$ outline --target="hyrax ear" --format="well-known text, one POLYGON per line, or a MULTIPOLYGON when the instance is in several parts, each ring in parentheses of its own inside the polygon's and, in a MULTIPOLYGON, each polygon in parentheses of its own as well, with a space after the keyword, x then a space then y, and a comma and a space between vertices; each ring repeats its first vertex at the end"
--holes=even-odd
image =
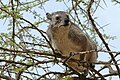
POLYGON ((50 13, 46 13, 46 15, 47 19, 51 20, 52 19, 51 15, 52 16, 50 13))

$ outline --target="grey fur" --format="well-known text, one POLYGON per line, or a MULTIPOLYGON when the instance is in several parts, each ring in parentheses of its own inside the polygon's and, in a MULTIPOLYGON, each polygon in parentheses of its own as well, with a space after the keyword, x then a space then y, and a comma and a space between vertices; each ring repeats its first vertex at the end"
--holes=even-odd
MULTIPOLYGON (((84 51, 95 50, 97 48, 95 44, 88 36, 88 35, 85 34, 77 25, 70 21, 70 20, 67 13, 63 11, 57 11, 59 12, 55 12, 51 14, 47 15, 47 17, 50 21, 50 23, 48 27, 47 34, 50 41, 54 49, 60 50, 62 53, 62 55, 69 56, 70 54, 70 52, 80 52, 84 51), (55 17, 59 17, 58 19, 55 17), (65 20, 67 19, 68 21, 65 20)), ((80 60, 83 60, 91 63, 96 61, 97 57, 97 53, 93 52, 94 53, 90 53, 83 55, 76 55, 72 57, 72 58, 80 60)), ((77 62, 72 62, 68 61, 67 63, 75 70, 78 72, 85 72, 87 71, 88 73, 88 68, 83 66, 84 65, 80 66, 79 67, 77 62)))

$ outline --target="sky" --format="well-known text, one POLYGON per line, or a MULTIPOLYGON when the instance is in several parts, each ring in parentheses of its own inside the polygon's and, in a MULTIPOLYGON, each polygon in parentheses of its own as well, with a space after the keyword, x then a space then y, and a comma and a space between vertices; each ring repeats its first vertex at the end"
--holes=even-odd
MULTIPOLYGON (((110 49, 113 51, 120 51, 120 30, 119 32, 120 28, 119 24, 120 22, 120 5, 113 5, 115 4, 111 3, 111 0, 105 0, 107 5, 107 7, 103 2, 103 0, 101 0, 101 6, 105 9, 99 8, 98 9, 95 14, 96 15, 93 15, 98 17, 96 21, 97 21, 99 25, 103 26, 107 24, 110 24, 108 25, 103 29, 105 29, 105 33, 108 35, 116 36, 116 39, 114 40, 110 40, 109 45, 110 43, 110 49)), ((49 12, 53 12, 58 10, 62 10, 64 11, 66 6, 64 5, 61 6, 61 4, 57 4, 57 7, 53 6, 50 5, 56 4, 54 2, 50 2, 48 6, 45 6, 45 10, 49 12)), ((99 60, 107 60, 109 59, 108 54, 103 54, 105 55, 99 54, 98 59, 99 60)), ((118 80, 118 77, 113 77, 112 80, 118 80)), ((108 73, 108 70, 107 70, 106 70, 101 73, 105 74, 106 72, 107 71, 108 73)), ((120 57, 119 55, 118 60, 120 57)), ((99 67, 98 65, 97 67, 99 67)))
MULTIPOLYGON (((114 5, 113 2, 112 4, 110 0, 108 0, 107 2, 106 0, 107 6, 107 8, 104 4, 103 7, 104 5, 104 9, 98 9, 98 10, 95 15, 100 17, 97 19, 97 22, 102 26, 107 25, 105 24, 110 24, 108 25, 104 28, 105 29, 105 33, 109 35, 116 36, 116 39, 112 40, 110 40, 109 45, 110 49, 113 51, 120 51, 120 30, 119 32, 120 28, 120 24, 119 26, 120 20, 120 5, 114 5)), ((99 56, 99 60, 103 59, 102 60, 108 59, 106 57, 106 56, 100 54, 99 56)), ((114 78, 116 77, 112 78, 112 80, 118 80, 118 78, 114 78)), ((118 56, 117 59, 120 59, 120 56, 118 56)), ((103 73, 105 73, 104 71, 103 73)))
MULTIPOLYGON (((97 16, 98 17, 96 21, 100 24, 99 25, 103 26, 107 24, 110 24, 108 25, 103 29, 105 29, 105 33, 109 35, 116 36, 116 39, 114 40, 112 40, 109 42, 111 50, 114 51, 120 51, 120 30, 119 32, 120 28, 120 24, 119 26, 120 20, 120 5, 113 5, 115 4, 111 3, 111 0, 105 0, 107 5, 107 7, 103 2, 103 0, 100 1, 102 1, 101 4, 104 8, 105 9, 99 8, 98 9, 94 16, 97 16)), ((51 0, 48 2, 44 5, 43 5, 45 9, 45 10, 46 11, 43 10, 37 11, 44 14, 43 15, 41 15, 45 17, 45 11, 51 13, 51 12, 60 11, 60 10, 64 11, 66 10, 66 6, 64 5, 62 4, 64 3, 55 3, 55 0, 51 0), (46 5, 48 6, 45 6, 46 5)), ((3 32, 7 32, 7 27, 8 29, 7 25, 4 24, 5 20, 0 20, 0 33, 3 32)), ((104 56, 100 54, 98 60, 101 60, 108 59, 108 58, 107 54, 106 56, 104 56)), ((48 29, 47 28, 46 25, 44 25, 39 27, 44 30, 48 29)), ((27 13, 23 15, 29 20, 30 18, 31 20, 30 16, 27 15, 27 13)), ((56 66, 51 69, 55 70, 57 69, 57 68, 56 66)), ((114 78, 111 80, 118 80, 118 78, 114 78)), ((118 58, 120 58, 119 56, 118 58)), ((105 73, 104 71, 103 73, 105 73)))
POLYGON ((120 47, 119 43, 120 39, 120 32, 119 34, 120 26, 119 25, 120 21, 120 17, 119 19, 120 15, 120 5, 114 5, 113 2, 112 4, 110 0, 107 0, 106 2, 107 4, 107 8, 104 4, 103 7, 104 5, 104 9, 99 9, 96 13, 97 16, 99 16, 98 20, 96 21, 100 23, 98 24, 105 26, 103 25, 110 24, 103 29, 105 29, 105 33, 107 33, 109 35, 116 36, 116 39, 112 41, 110 41, 110 44, 115 47, 111 47, 113 51, 114 50, 120 51, 119 49, 120 47))

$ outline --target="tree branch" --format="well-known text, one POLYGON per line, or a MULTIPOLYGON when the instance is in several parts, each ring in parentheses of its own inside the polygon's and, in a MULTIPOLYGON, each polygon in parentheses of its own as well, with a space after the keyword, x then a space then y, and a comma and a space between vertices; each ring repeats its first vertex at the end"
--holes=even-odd
MULTIPOLYGON (((96 23, 95 25, 94 20, 91 15, 90 10, 92 6, 92 5, 94 2, 94 0, 90 0, 90 2, 88 6, 88 11, 87 9, 89 20, 90 20, 93 27, 97 33, 99 37, 102 41, 108 51, 111 51, 108 45, 104 39, 102 35, 96 26, 96 23)), ((115 65, 117 70, 119 74, 119 79, 120 77, 120 71, 116 61, 114 58, 114 55, 110 52, 109 54, 111 57, 113 61, 116 65, 115 65)))
POLYGON ((8 80, 15 80, 15 79, 5 75, 0 75, 0 80, 3 80, 1 78, 8 80))

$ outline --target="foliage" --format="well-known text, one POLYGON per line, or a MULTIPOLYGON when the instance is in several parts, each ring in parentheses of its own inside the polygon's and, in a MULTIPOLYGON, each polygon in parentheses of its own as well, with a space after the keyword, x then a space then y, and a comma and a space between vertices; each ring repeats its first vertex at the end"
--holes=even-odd
MULTIPOLYGON (((54 52, 49 45, 50 44, 47 38, 46 37, 45 27, 47 26, 48 22, 45 17, 46 10, 45 10, 44 6, 48 5, 48 3, 52 0, 25 0, 27 1, 21 0, 8 0, 4 1, 0 1, 0 19, 3 23, 2 22, 4 28, 7 29, 7 32, 4 31, 0 33, 0 76, 1 80, 3 78, 7 80, 50 80, 54 79, 67 80, 74 80, 71 76, 75 74, 74 71, 72 71, 66 70, 65 66, 61 64, 62 62, 60 58, 66 58, 63 56, 57 56, 58 61, 55 58, 56 55, 53 54, 54 52), (59 69, 55 70, 56 66, 59 69), (52 67, 55 67, 53 71, 52 67), (59 70, 60 69, 62 69, 62 72, 59 70)), ((56 3, 62 3, 62 5, 66 5, 67 9, 66 10, 70 15, 73 21, 80 26, 82 26, 80 28, 86 33, 92 36, 89 36, 97 43, 98 47, 100 47, 104 49, 100 49, 96 52, 102 53, 101 52, 110 54, 110 59, 105 62, 97 62, 93 64, 101 64, 103 67, 99 69, 91 70, 90 71, 88 80, 91 80, 91 78, 96 79, 103 79, 110 76, 116 75, 120 77, 120 72, 117 64, 116 63, 120 61, 115 58, 116 57, 117 57, 119 53, 120 52, 114 52, 109 49, 109 46, 106 41, 113 40, 116 38, 113 36, 107 35, 104 31, 104 25, 103 27, 99 26, 97 22, 96 21, 97 17, 95 16, 94 15, 97 10, 100 6, 100 1, 103 1, 101 0, 65 0, 55 0, 56 3), (102 75, 101 71, 104 71, 106 68, 110 70, 108 72, 106 75, 102 75), (111 65, 115 66, 116 71, 112 69, 111 65), (101 39, 102 43, 100 44, 97 39, 101 39), (115 55, 112 54, 115 53, 115 55)), ((85 53, 87 52, 82 52, 85 53)))

